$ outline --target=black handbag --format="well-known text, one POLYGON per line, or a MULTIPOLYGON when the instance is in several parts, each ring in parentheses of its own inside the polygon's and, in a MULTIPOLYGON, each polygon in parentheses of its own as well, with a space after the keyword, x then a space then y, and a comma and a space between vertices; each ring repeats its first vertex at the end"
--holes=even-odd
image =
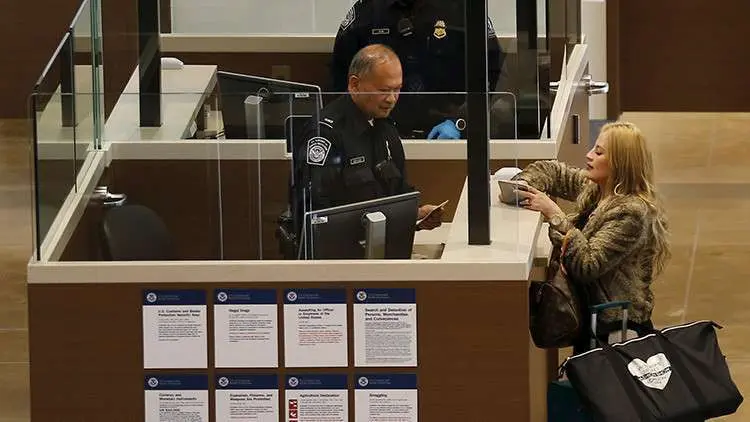
POLYGON ((530 313, 529 328, 532 339, 535 345, 540 348, 561 348, 571 346, 579 336, 582 330, 582 321, 578 297, 575 293, 575 288, 562 270, 557 270, 548 281, 540 282, 531 282, 529 288, 529 307, 530 313))
POLYGON ((628 323, 629 327, 649 334, 624 342, 611 345, 597 341, 599 347, 568 358, 562 366, 579 397, 596 421, 621 422, 680 421, 695 422, 734 413, 743 401, 743 397, 732 380, 725 358, 720 350, 715 329, 721 327, 711 321, 700 321, 655 331, 636 324, 628 323))
MULTIPOLYGON (((582 296, 578 289, 569 278, 560 258, 555 271, 547 275, 546 281, 542 282, 534 281, 529 284, 529 330, 534 344, 540 348, 562 348, 570 346, 578 339, 582 332, 584 325, 582 314, 582 296)), ((560 254, 561 258, 565 252, 566 244, 564 243, 560 254)))

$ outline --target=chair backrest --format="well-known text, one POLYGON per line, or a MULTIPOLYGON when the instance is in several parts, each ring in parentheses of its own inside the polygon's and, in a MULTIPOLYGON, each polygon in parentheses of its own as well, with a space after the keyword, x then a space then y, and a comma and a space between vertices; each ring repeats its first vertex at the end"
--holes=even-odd
POLYGON ((141 205, 125 205, 107 210, 104 216, 102 224, 103 256, 105 260, 120 261, 171 260, 175 258, 173 241, 169 232, 161 218, 153 210, 141 205))

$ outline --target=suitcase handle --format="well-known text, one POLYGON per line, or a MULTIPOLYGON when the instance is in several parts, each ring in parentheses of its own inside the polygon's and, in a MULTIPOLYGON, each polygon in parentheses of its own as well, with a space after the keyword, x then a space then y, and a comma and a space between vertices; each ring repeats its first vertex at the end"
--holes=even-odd
POLYGON ((622 317, 621 340, 624 342, 626 338, 628 319, 628 309, 630 306, 630 301, 614 301, 590 306, 591 314, 591 336, 590 346, 592 349, 596 347, 597 343, 597 314, 605 310, 615 308, 621 308, 623 313, 622 317))
POLYGON ((602 303, 604 304, 595 305, 591 306, 591 311, 594 313, 598 313, 605 310, 613 308, 620 308, 626 310, 630 305, 630 301, 611 301, 613 302, 602 303))

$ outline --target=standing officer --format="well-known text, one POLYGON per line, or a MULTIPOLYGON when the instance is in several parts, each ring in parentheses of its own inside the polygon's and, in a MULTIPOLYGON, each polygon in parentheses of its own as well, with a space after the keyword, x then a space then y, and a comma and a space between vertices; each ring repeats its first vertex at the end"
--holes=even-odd
MULTIPOLYGON (((358 0, 352 7, 340 25, 333 50, 332 68, 333 88, 337 93, 346 90, 349 63, 356 52, 368 44, 385 44, 395 51, 403 65, 404 83, 403 91, 411 94, 404 95, 393 113, 402 137, 458 139, 466 123, 461 117, 465 96, 461 94, 429 94, 435 92, 465 92, 465 27, 464 0, 358 0)), ((490 21, 488 19, 488 91, 494 91, 501 71, 505 56, 501 49, 490 21)))
MULTIPOLYGON (((415 189, 407 182, 404 149, 394 124, 388 117, 398 99, 402 81, 401 65, 398 58, 390 48, 382 45, 370 45, 355 54, 351 62, 347 95, 343 95, 326 106, 321 112, 321 121, 312 122, 299 139, 304 140, 295 157, 295 189, 309 188, 309 194, 312 204, 308 204, 308 209, 319 209, 410 192, 415 189)), ((433 229, 441 224, 442 210, 433 205, 423 205, 418 210, 418 218, 422 218, 434 210, 432 214, 420 224, 420 229, 433 229)), ((303 209, 302 201, 296 200, 297 214, 303 209)))

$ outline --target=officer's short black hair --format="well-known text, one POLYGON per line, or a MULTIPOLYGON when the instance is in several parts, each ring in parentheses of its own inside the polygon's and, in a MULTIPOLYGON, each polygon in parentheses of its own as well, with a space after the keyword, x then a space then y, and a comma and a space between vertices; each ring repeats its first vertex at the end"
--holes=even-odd
POLYGON ((348 72, 348 76, 356 75, 360 78, 367 75, 377 65, 393 60, 399 60, 398 55, 388 46, 381 44, 371 44, 361 49, 356 53, 351 61, 348 72))

